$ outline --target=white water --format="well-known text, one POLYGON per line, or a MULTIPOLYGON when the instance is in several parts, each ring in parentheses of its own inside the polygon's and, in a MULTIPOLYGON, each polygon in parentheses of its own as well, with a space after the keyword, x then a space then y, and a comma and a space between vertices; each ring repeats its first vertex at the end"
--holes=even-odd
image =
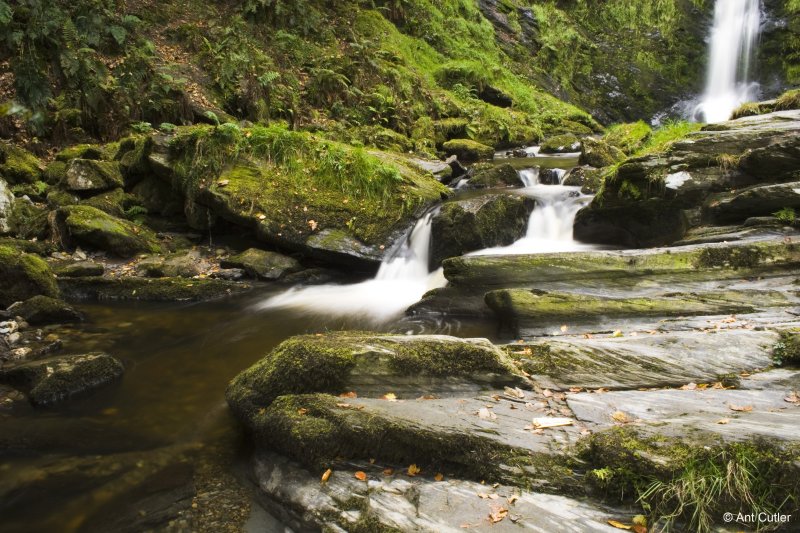
MULTIPOLYGON (((596 249, 595 246, 579 243, 573 239, 573 224, 577 212, 591 201, 591 197, 581 194, 580 187, 569 187, 561 185, 542 185, 539 181, 539 168, 520 171, 520 176, 525 186, 519 192, 536 200, 536 205, 529 219, 526 235, 522 238, 509 246, 485 249, 468 255, 536 254, 540 253, 578 251, 596 249)), ((559 180, 562 184, 566 173, 560 173, 559 180)))
POLYGON ((431 273, 428 269, 431 238, 431 224, 433 213, 429 213, 417 222, 409 237, 400 248, 382 263, 375 278, 360 283, 344 285, 325 285, 294 288, 256 305, 255 309, 289 309, 309 314, 343 317, 358 317, 376 324, 384 323, 400 315, 410 306, 420 300, 426 291, 446 285, 441 268, 431 273))
POLYGON ((759 85, 749 80, 752 57, 758 38, 761 20, 760 7, 760 0, 716 0, 714 22, 711 36, 710 53, 705 93, 695 111, 695 117, 709 123, 714 123, 729 120, 733 111, 741 104, 757 99, 759 85))

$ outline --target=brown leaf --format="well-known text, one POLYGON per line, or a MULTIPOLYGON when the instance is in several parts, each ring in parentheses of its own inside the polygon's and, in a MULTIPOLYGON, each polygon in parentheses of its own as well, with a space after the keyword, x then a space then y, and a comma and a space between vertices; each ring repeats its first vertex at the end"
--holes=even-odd
POLYGON ((298 414, 302 416, 307 414, 308 410, 309 409, 303 408, 299 408, 297 411, 298 414))
POLYGON ((354 477, 359 480, 362 481, 366 481, 367 479, 367 475, 364 471, 358 471, 354 473, 354 477))
POLYGON ((607 523, 613 527, 624 530, 632 530, 634 526, 627 524, 625 524, 621 522, 614 520, 608 520, 607 523))
POLYGON ((412 477, 413 477, 421 473, 421 469, 415 464, 411 464, 408 468, 407 470, 407 474, 412 477))
POLYGON ((519 496, 515 494, 507 498, 509 505, 513 505, 519 500, 519 496))
POLYGON ((794 391, 786 397, 784 399, 785 402, 795 404, 800 404, 800 397, 798 397, 798 395, 796 391, 794 391))
POLYGON ((525 392, 521 390, 521 389, 517 387, 513 388, 509 387, 504 387, 504 393, 508 396, 514 398, 521 399, 525 399, 525 392))
POLYGON ((358 397, 357 393, 353 391, 349 391, 351 392, 346 392, 339 395, 340 398, 351 398, 353 399, 358 397))
POLYGON ((383 470, 383 474, 386 476, 391 476, 394 472, 395 471, 391 468, 387 468, 383 470))
POLYGON ((508 514, 508 509, 501 507, 496 507, 490 512, 489 519, 491 523, 498 523, 505 519, 508 514))
POLYGON ((434 477, 435 481, 440 482, 444 480, 444 475, 441 473, 437 473, 434 477))
POLYGON ((323 473, 321 477, 321 481, 322 483, 326 483, 330 477, 332 473, 332 470, 329 468, 323 473))
POLYGON ((490 410, 485 407, 480 409, 477 413, 479 417, 480 418, 484 420, 495 420, 497 419, 497 415, 490 410))
POLYGON ((696 383, 689 383, 679 388, 682 390, 696 390, 698 387, 696 383))
POLYGON ((742 412, 750 412, 754 409, 752 405, 741 406, 733 404, 728 404, 729 408, 733 411, 742 412))
POLYGON ((542 392, 542 395, 547 398, 549 398, 553 396, 553 392, 548 389, 544 389, 542 392))
POLYGON ((631 530, 635 532, 633 533, 648 533, 648 529, 647 527, 642 525, 634 524, 631 530))

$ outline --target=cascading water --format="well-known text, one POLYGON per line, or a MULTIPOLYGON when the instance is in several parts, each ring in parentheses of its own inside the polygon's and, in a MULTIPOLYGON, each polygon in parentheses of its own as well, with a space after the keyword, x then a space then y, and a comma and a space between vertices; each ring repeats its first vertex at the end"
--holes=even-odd
MULTIPOLYGON (((573 224, 577 212, 591 201, 591 197, 581 194, 579 187, 570 187, 562 185, 542 185, 539 180, 540 172, 538 168, 520 171, 520 176, 525 186, 519 192, 536 200, 536 205, 529 219, 526 236, 508 246, 485 249, 469 255, 529 254, 586 250, 595 248, 594 246, 580 243, 573 239, 573 224)), ((559 183, 563 183, 566 172, 558 172, 559 183)))
POLYGON ((714 123, 729 120, 733 111, 743 103, 757 99, 759 86, 750 80, 751 61, 757 43, 761 21, 760 0, 716 0, 714 22, 711 35, 709 63, 707 70, 706 88, 700 103, 695 109, 694 118, 703 122, 714 123))
POLYGON ((344 285, 326 285, 295 288, 256 305, 255 309, 290 309, 309 314, 323 314, 329 316, 347 317, 354 316, 378 324, 396 317, 421 298, 424 293, 431 289, 444 286, 446 282, 440 269, 430 273, 428 268, 431 239, 431 226, 434 212, 430 212, 418 221, 404 243, 382 263, 375 278, 360 283, 344 285))

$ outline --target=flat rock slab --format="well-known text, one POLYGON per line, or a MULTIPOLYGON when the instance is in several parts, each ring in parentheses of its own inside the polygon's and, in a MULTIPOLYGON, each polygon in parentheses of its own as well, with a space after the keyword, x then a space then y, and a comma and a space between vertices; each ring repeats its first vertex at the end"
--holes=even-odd
POLYGON ((780 338, 776 332, 741 329, 728 329, 717 331, 682 331, 624 337, 576 338, 562 338, 537 342, 530 345, 511 345, 509 349, 536 381, 545 386, 556 389, 583 388, 633 389, 647 387, 678 386, 690 383, 706 383, 718 381, 723 374, 750 372, 768 367, 773 363, 772 350, 780 338))
POLYGON ((279 456, 267 452, 257 455, 255 462, 255 472, 260 489, 269 499, 269 503, 285 513, 287 509, 302 509, 302 515, 290 514, 283 517, 288 524, 298 530, 322 527, 329 531, 352 531, 356 524, 373 530, 382 526, 402 531, 439 532, 453 533, 465 531, 494 532, 530 531, 540 533, 551 533, 557 531, 587 531, 612 533, 617 530, 607 524, 607 520, 631 514, 597 505, 560 496, 525 492, 515 487, 487 485, 463 480, 447 479, 437 482, 430 476, 409 477, 401 473, 384 475, 380 466, 364 465, 368 480, 360 481, 354 477, 358 467, 351 466, 335 469, 325 483, 320 483, 320 477, 279 456), (500 521, 492 523, 489 516, 504 509, 508 511, 500 521))
POLYGON ((567 403, 579 421, 601 429, 617 423, 611 416, 621 412, 625 414, 624 418, 617 414, 616 418, 631 421, 630 425, 661 435, 691 439, 693 433, 705 435, 716 435, 730 441, 745 440, 761 437, 788 442, 800 440, 800 405, 785 400, 792 392, 789 388, 764 390, 724 390, 718 389, 686 390, 626 391, 599 393, 581 393, 567 396, 567 403))

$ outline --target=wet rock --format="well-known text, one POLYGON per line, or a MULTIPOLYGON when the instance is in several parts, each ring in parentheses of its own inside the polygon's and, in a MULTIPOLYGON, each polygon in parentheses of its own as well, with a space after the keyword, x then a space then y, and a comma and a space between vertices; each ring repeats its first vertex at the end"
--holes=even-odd
POLYGON ((681 210, 657 200, 651 200, 637 204, 614 206, 598 206, 593 204, 580 210, 575 217, 573 234, 575 239, 582 242, 603 244, 631 248, 642 248, 666 245, 680 240, 685 234, 689 226, 685 213, 681 210))
POLYGON ((119 278, 83 277, 58 279, 65 298, 72 300, 118 301, 202 301, 211 300, 249 291, 252 287, 246 284, 214 279, 151 278, 129 277, 119 278))
POLYGON ((150 253, 159 251, 159 245, 155 234, 150 230, 128 221, 111 216, 93 207, 87 206, 67 206, 50 213, 49 222, 53 233, 64 248, 68 248, 75 244, 105 251, 120 257, 131 257, 139 253, 150 253))
POLYGON ((362 395, 380 396, 390 389, 400 397, 407 395, 417 397, 421 389, 433 393, 449 393, 474 390, 482 385, 515 383, 519 381, 509 360, 503 352, 484 339, 460 339, 444 336, 415 336, 344 333, 295 337, 285 341, 255 365, 237 376, 228 387, 226 397, 234 413, 251 426, 258 421, 254 417, 260 408, 267 406, 280 395, 319 392, 339 393, 353 390, 362 395))
POLYGON ((184 205, 184 199, 174 190, 170 184, 153 176, 144 176, 131 190, 131 194, 135 196, 149 214, 156 214, 164 216, 175 216, 183 213, 184 205))
POLYGON ((251 248, 242 253, 228 258, 219 263, 224 268, 238 268, 242 269, 252 277, 268 280, 277 280, 282 278, 286 275, 300 270, 302 265, 295 259, 276 252, 266 251, 254 248, 251 248))
POLYGON ((137 264, 137 272, 146 277, 160 278, 169 277, 191 278, 200 274, 208 265, 199 252, 193 251, 183 254, 175 254, 164 257, 152 257, 144 259, 137 264))
POLYGON ((465 253, 491 247, 509 245, 525 235, 529 216, 535 205, 531 200, 520 196, 507 194, 484 195, 473 199, 446 203, 432 219, 432 244, 430 267, 437 268, 444 259, 461 255, 465 253))
POLYGON ((22 253, 10 246, 0 245, 0 291, 0 307, 4 308, 15 302, 24 300, 39 294, 56 298, 60 295, 54 277, 47 263, 39 257, 32 254, 22 253))
POLYGON ((539 183, 546 185, 557 185, 561 184, 561 180, 565 173, 564 169, 542 169, 539 174, 539 183))
POLYGON ((492 159, 494 155, 494 149, 490 146, 485 145, 478 142, 467 139, 455 139, 445 142, 442 146, 444 152, 449 156, 456 155, 459 161, 466 163, 471 163, 486 159, 492 159))
POLYGON ((57 263, 53 265, 53 270, 57 276, 70 278, 75 277, 81 277, 102 276, 105 271, 104 265, 90 261, 79 261, 73 262, 57 263))
POLYGON ((9 311, 24 318, 28 322, 32 325, 41 325, 78 322, 83 320, 82 314, 64 302, 50 297, 39 295, 29 299, 23 302, 17 303, 9 307, 9 311))
POLYGON ((650 276, 682 276, 697 280, 742 278, 749 273, 786 270, 800 266, 800 246, 780 238, 760 241, 724 244, 698 245, 639 251, 608 251, 540 254, 525 256, 475 256, 451 258, 443 262, 445 277, 455 286, 517 286, 551 281, 609 280, 650 276))
POLYGON ((100 161, 88 159, 74 159, 69 162, 66 174, 66 181, 64 185, 69 191, 78 192, 100 192, 109 190, 123 186, 123 180, 118 163, 106 161, 100 161))
POLYGON ((100 353, 62 356, 20 364, 0 371, 0 382, 27 389, 29 399, 34 406, 45 406, 63 402, 73 397, 87 393, 119 379, 124 371, 122 364, 111 355, 100 353))
POLYGON ((784 208, 800 208, 800 182, 787 183, 752 187, 744 190, 712 196, 704 207, 705 212, 707 217, 716 223, 721 224, 736 222, 740 222, 750 217, 770 215, 784 208))
POLYGON ((524 184, 519 175, 512 165, 505 163, 499 165, 475 171, 471 178, 469 179, 468 186, 472 188, 522 187, 524 184))
POLYGON ((10 231, 9 219, 12 212, 14 201, 14 196, 7 184, 1 177, 0 179, 0 234, 4 234, 10 231))
POLYGON ((244 278, 246 274, 243 269, 235 268, 229 268, 227 269, 221 269, 211 274, 212 278, 220 279, 230 281, 238 281, 244 278))
POLYGON ((602 182, 602 170, 587 166, 582 166, 571 169, 564 178, 563 185, 581 187, 582 194, 595 194, 599 189, 602 182))
POLYGON ((582 140, 581 153, 579 161, 580 165, 587 165, 598 168, 603 168, 624 160, 626 156, 624 152, 615 146, 609 144, 604 141, 589 137, 582 140))
POLYGON ((570 153, 579 151, 581 143, 577 136, 570 133, 569 133, 547 138, 541 145, 540 148, 541 153, 570 153))

